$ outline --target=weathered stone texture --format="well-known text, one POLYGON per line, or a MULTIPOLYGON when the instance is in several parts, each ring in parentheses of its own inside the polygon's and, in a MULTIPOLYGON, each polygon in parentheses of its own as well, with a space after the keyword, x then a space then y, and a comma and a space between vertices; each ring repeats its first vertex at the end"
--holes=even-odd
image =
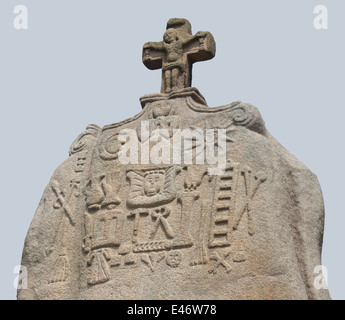
MULTIPOLYGON (((267 131, 263 120, 257 108, 249 104, 238 102, 216 108, 209 108, 198 90, 185 84, 166 90, 166 80, 163 75, 162 93, 141 97, 143 110, 131 119, 101 128, 91 124, 70 147, 70 156, 55 172, 45 191, 29 230, 24 247, 22 264, 28 268, 28 289, 18 291, 18 299, 329 299, 329 293, 326 289, 317 290, 314 286, 314 267, 320 265, 324 218, 323 200, 319 184, 314 174, 279 144, 267 131), (196 154, 205 152, 205 145, 191 141, 191 147, 194 153, 194 164, 163 163, 159 164, 140 162, 142 149, 139 148, 139 164, 122 164, 118 153, 125 144, 119 137, 121 130, 133 128, 142 144, 148 138, 143 135, 143 123, 147 125, 151 134, 155 129, 163 129, 159 141, 169 141, 171 151, 176 129, 216 130, 214 148, 220 152, 218 128, 226 130, 226 169, 221 175, 210 175, 207 169, 215 165, 195 163, 196 154)), ((201 33, 212 44, 210 33, 201 33)), ((150 150, 158 143, 151 141, 150 150)), ((215 53, 215 47, 208 50, 215 53)))

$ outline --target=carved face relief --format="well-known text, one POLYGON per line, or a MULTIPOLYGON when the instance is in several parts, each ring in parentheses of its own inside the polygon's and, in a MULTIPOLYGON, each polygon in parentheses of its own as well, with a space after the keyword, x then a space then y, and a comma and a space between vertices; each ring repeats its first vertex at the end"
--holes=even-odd
POLYGON ((176 40, 177 40, 177 33, 175 29, 174 29, 171 28, 167 30, 164 34, 163 38, 166 43, 171 43, 176 40))
POLYGON ((164 177, 162 174, 158 174, 154 173, 153 174, 149 174, 145 177, 144 184, 144 191, 145 195, 150 197, 155 195, 161 192, 163 188, 164 182, 164 177))
POLYGON ((181 251, 172 251, 167 255, 166 260, 167 265, 168 265, 173 268, 174 268, 178 267, 181 263, 182 259, 182 255, 181 251))
POLYGON ((168 116, 170 113, 172 107, 171 104, 167 103, 163 104, 162 102, 157 102, 154 107, 153 109, 153 113, 152 114, 154 118, 163 117, 168 116))
POLYGON ((127 173, 127 177, 130 181, 130 189, 127 201, 127 205, 132 208, 145 207, 152 207, 158 205, 162 205, 171 202, 176 196, 175 180, 176 172, 176 168, 174 167, 159 170, 139 171, 130 171, 127 173))

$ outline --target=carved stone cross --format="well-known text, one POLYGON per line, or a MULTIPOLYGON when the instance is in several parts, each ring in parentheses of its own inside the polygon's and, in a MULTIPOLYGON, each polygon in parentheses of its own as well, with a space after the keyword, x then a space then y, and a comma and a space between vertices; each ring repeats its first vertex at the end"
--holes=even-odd
POLYGON ((189 21, 185 19, 173 18, 168 21, 166 31, 161 42, 148 42, 143 47, 143 62, 146 67, 153 70, 162 68, 162 78, 161 93, 168 93, 191 86, 192 78, 192 66, 194 62, 204 61, 211 59, 215 56, 215 42, 211 33, 198 31, 193 37, 191 29, 191 25, 189 21))

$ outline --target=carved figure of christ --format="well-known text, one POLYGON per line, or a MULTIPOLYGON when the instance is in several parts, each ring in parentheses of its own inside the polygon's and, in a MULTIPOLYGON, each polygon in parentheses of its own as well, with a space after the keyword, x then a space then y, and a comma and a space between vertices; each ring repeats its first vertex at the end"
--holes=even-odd
POLYGON ((192 67, 193 63, 200 61, 208 60, 213 58, 215 54, 215 43, 212 35, 208 32, 198 32, 193 36, 191 32, 189 22, 184 19, 170 19, 167 25, 167 29, 163 36, 163 41, 159 42, 149 42, 144 45, 143 50, 143 62, 147 68, 153 70, 162 68, 162 78, 161 93, 168 93, 191 86, 192 78, 192 67))

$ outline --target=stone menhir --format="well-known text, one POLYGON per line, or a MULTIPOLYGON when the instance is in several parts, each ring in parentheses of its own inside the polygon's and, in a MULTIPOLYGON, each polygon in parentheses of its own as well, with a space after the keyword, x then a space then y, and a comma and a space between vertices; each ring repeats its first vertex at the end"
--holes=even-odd
POLYGON ((277 142, 269 133, 257 108, 249 104, 238 101, 216 108, 209 108, 204 98, 196 88, 191 87, 192 64, 197 61, 207 60, 215 56, 215 43, 210 33, 201 31, 192 36, 190 23, 184 19, 170 19, 162 42, 144 44, 143 62, 150 69, 162 68, 162 85, 160 93, 147 95, 140 99, 143 110, 132 118, 102 128, 90 124, 71 145, 69 158, 57 168, 44 192, 26 238, 21 264, 27 268, 27 288, 18 289, 18 299, 330 299, 328 290, 319 285, 323 275, 314 272, 321 263, 324 216, 323 198, 316 176, 277 142))

